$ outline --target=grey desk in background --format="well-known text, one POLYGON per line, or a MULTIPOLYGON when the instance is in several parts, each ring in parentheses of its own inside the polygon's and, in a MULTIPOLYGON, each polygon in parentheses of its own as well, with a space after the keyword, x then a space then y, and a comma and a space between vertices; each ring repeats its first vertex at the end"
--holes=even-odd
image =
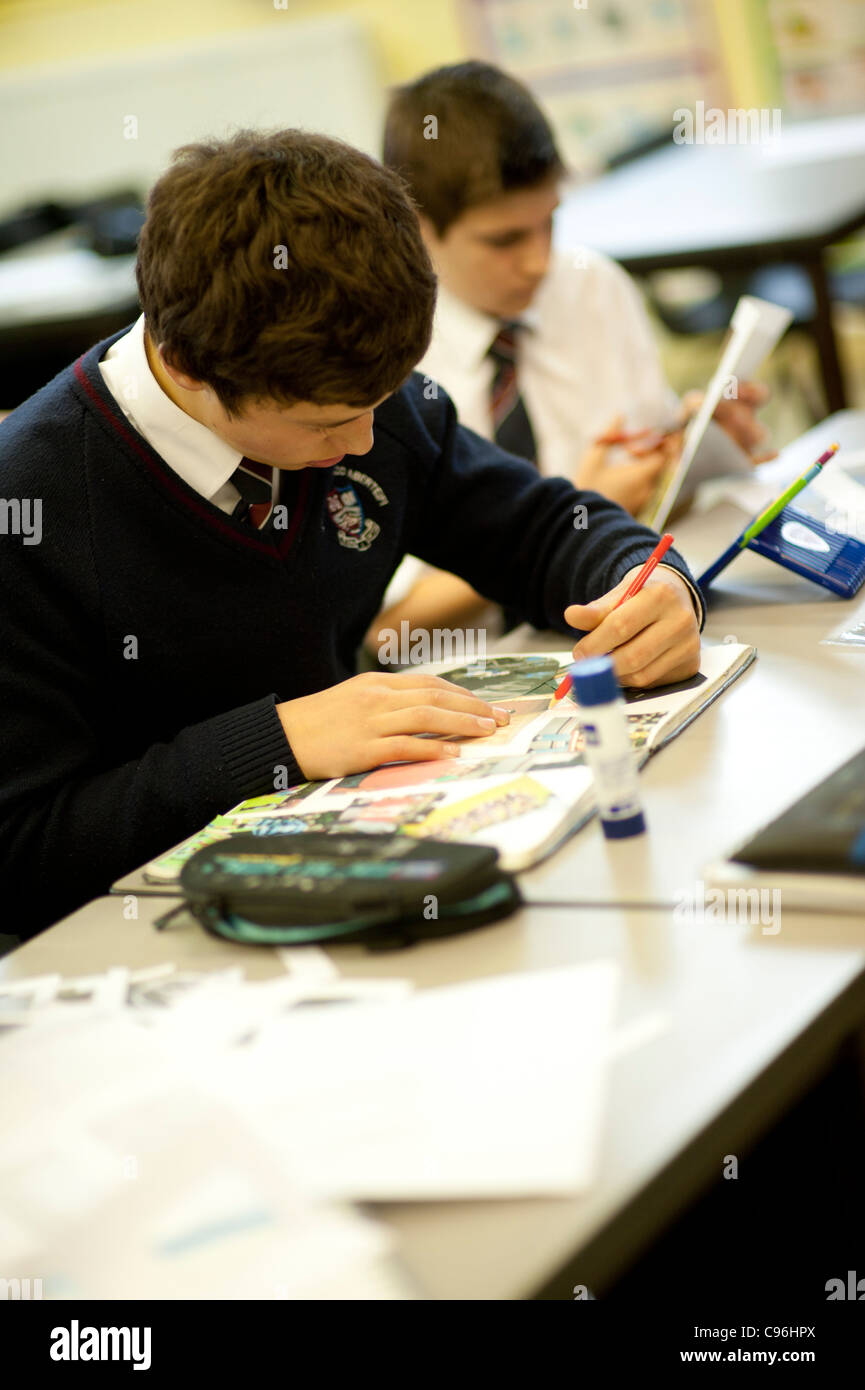
MULTIPOLYGON (((777 936, 733 923, 677 921, 668 911, 526 908, 511 919, 468 934, 387 955, 344 946, 328 952, 344 973, 410 976, 420 989, 495 975, 607 959, 617 960, 623 973, 617 1027, 633 1025, 642 1044, 622 1051, 613 1061, 596 1185, 584 1196, 567 1199, 381 1204, 374 1211, 396 1232, 404 1265, 423 1296, 436 1299, 499 1300, 545 1295, 568 1298, 574 1282, 600 1290, 624 1271, 687 1205, 720 1176, 725 1154, 744 1154, 832 1064, 845 1040, 858 1036, 865 1016, 865 924, 850 918, 786 918, 777 936)), ((169 960, 182 969, 241 965, 252 979, 282 972, 275 951, 234 946, 210 937, 185 914, 162 934, 150 924, 161 903, 140 898, 138 920, 125 919, 122 898, 98 899, 0 961, 0 980, 57 971, 69 974, 96 972, 120 963, 134 968, 169 960)))
POLYGON ((0 407, 14 408, 95 343, 133 322, 140 312, 134 273, 135 255, 102 256, 82 244, 81 226, 75 225, 0 255, 0 369, 2 376, 0 407))
POLYGON ((556 218, 556 243, 563 249, 585 243, 606 253, 635 275, 681 266, 750 270, 777 263, 796 263, 807 273, 815 296, 814 328, 829 411, 839 410, 847 403, 833 325, 825 261, 826 249, 865 224, 865 116, 859 115, 787 125, 773 150, 756 143, 673 144, 628 163, 566 196, 556 218))

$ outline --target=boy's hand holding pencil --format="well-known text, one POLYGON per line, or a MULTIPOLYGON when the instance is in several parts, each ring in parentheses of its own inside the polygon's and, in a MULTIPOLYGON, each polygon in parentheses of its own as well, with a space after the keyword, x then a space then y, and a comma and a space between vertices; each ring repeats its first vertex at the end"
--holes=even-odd
POLYGON ((690 590, 684 580, 674 571, 659 564, 672 541, 672 536, 666 535, 646 564, 633 569, 608 593, 586 605, 572 605, 565 610, 564 616, 569 625, 587 634, 573 647, 574 660, 608 654, 612 656, 617 677, 623 685, 643 688, 687 679, 699 669, 701 645, 698 620, 690 590))

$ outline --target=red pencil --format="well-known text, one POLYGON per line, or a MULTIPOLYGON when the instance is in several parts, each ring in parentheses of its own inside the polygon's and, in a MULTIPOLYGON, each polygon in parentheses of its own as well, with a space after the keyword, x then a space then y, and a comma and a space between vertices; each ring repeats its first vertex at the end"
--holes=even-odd
MULTIPOLYGON (((640 591, 651 574, 673 543, 673 535, 666 532, 661 538, 657 546, 614 607, 614 611, 626 601, 634 596, 640 591)), ((567 693, 571 685, 571 677, 569 672, 562 680, 553 697, 553 702, 561 700, 567 693)))
POLYGON ((651 574, 673 543, 673 535, 666 532, 661 538, 657 546, 631 584, 615 606, 617 608, 640 591, 651 574))
POLYGON ((631 431, 619 431, 599 436, 595 439, 594 443, 608 446, 635 442, 650 436, 657 436, 658 443, 682 431, 683 425, 676 423, 656 428, 648 427, 631 431))

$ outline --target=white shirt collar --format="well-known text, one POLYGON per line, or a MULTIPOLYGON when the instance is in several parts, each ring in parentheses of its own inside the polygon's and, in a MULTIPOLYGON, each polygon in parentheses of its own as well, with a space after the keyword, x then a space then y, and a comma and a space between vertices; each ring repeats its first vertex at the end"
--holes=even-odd
POLYGON ((440 281, 438 291, 434 335, 437 348, 444 350, 456 369, 475 369, 483 360, 499 328, 499 322, 494 318, 476 309, 453 295, 440 281))
POLYGON ((155 378, 148 362, 144 342, 144 317, 143 313, 130 330, 112 346, 98 364, 106 385, 132 424, 172 469, 191 487, 202 496, 211 501, 230 479, 243 455, 185 412, 168 397, 155 378))
MULTIPOLYGON (((500 320, 469 305, 455 296, 440 281, 438 292, 434 336, 437 349, 444 349, 448 360, 453 362, 455 369, 474 370, 482 363, 502 325, 500 320)), ((534 327, 536 323, 535 311, 530 307, 520 317, 520 324, 528 328, 534 327)))

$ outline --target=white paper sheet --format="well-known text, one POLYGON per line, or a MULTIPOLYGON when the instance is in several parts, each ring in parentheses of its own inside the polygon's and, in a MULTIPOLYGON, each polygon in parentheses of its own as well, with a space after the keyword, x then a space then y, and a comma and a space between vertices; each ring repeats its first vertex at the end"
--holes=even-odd
POLYGON ((503 977, 423 992, 385 1007, 366 1005, 347 1011, 300 1012, 268 1024, 241 1057, 233 1057, 219 1084, 256 1133, 280 1151, 300 1182, 332 1197, 383 1201, 552 1194, 585 1190, 594 1176, 603 1115, 603 1096, 617 977, 615 964, 603 963, 503 977))
POLYGON ((743 295, 738 301, 731 319, 730 333, 717 367, 706 390, 700 408, 688 427, 683 444, 681 458, 651 521, 654 528, 660 530, 668 517, 682 489, 714 412, 732 381, 743 382, 750 380, 782 335, 792 318, 790 311, 780 306, 750 295, 743 295))

